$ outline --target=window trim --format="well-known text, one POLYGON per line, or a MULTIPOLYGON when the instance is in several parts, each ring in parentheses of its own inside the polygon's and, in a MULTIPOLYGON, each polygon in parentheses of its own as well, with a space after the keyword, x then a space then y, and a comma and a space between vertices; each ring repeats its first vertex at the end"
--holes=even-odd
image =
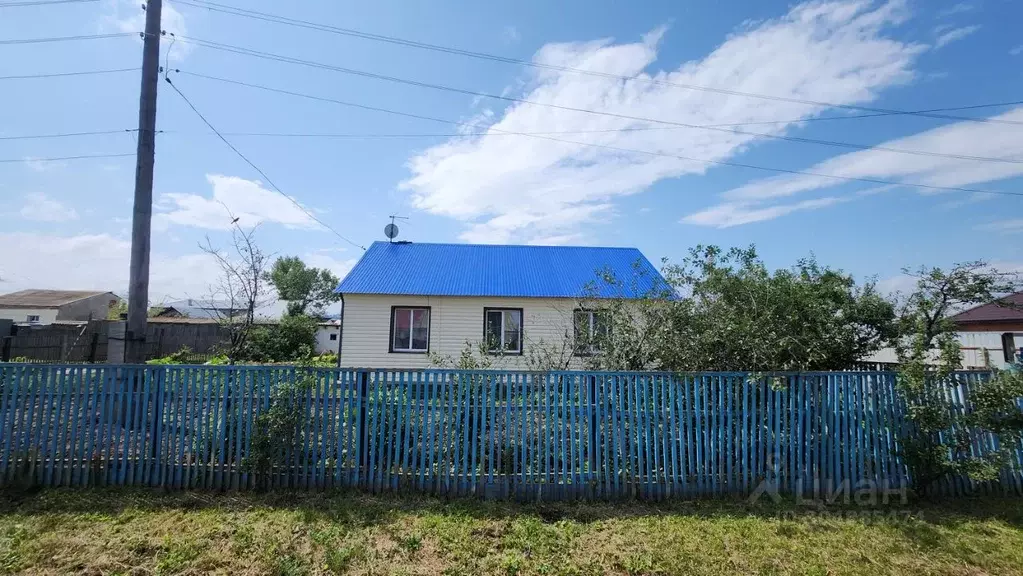
POLYGON ((589 350, 581 351, 577 348, 575 340, 575 322, 576 314, 581 313, 589 313, 589 329, 592 337, 592 332, 595 328, 594 315, 600 313, 608 313, 607 311, 599 308, 575 308, 572 314, 573 324, 572 328, 573 340, 573 356, 578 357, 591 357, 602 353, 599 349, 594 348, 592 343, 590 343, 589 350))
MULTIPOLYGON (((484 346, 487 346, 487 331, 488 323, 487 321, 489 312, 494 311, 517 311, 520 315, 519 348, 517 351, 498 350, 496 351, 487 350, 487 355, 498 356, 521 356, 524 354, 525 324, 525 316, 523 308, 509 307, 484 307, 483 312, 483 340, 484 346)), ((502 334, 504 330, 502 315, 502 334)))
MULTIPOLYGON (((432 319, 432 306, 397 305, 392 305, 389 317, 389 328, 388 353, 397 354, 429 354, 431 345, 432 319), (395 324, 395 313, 397 309, 424 310, 428 311, 427 348, 424 350, 410 350, 394 349, 393 343, 395 324)), ((411 344, 411 331, 410 333, 410 346, 411 344)), ((410 331, 413 329, 410 325, 410 331)))
POLYGON ((37 323, 41 322, 41 318, 40 315, 26 315, 26 322, 29 323, 37 323))

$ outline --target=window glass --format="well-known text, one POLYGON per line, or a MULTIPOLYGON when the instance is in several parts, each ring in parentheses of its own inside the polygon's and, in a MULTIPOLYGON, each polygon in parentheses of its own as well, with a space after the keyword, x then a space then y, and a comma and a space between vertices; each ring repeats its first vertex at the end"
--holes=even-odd
POLYGON ((492 310, 487 312, 486 319, 486 327, 485 338, 487 349, 494 352, 501 350, 502 326, 503 318, 500 310, 492 310))
POLYGON ((574 321, 575 349, 576 354, 581 355, 593 354, 599 351, 602 341, 610 334, 610 324, 606 313, 602 311, 576 310, 573 317, 574 321))
POLYGON ((520 353, 522 349, 522 334, 523 326, 521 310, 503 309, 486 310, 484 336, 487 350, 494 353, 520 353))
POLYGON ((426 308, 394 308, 392 315, 392 337, 391 350, 402 352, 427 352, 429 345, 429 334, 430 310, 426 308))
POLYGON ((521 348, 521 334, 522 330, 521 317, 521 312, 517 310, 504 311, 503 316, 504 325, 503 330, 504 338, 502 350, 509 352, 518 352, 521 348))
POLYGON ((429 310, 425 309, 416 309, 412 311, 412 343, 411 348, 415 350, 425 350, 428 348, 429 326, 429 310))

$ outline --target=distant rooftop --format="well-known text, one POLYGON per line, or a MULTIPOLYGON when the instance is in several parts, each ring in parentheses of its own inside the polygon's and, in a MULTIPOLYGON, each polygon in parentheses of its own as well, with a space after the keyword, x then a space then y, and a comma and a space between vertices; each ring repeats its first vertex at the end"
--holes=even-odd
POLYGON ((224 316, 231 316, 245 311, 245 307, 238 305, 232 307, 230 301, 217 300, 213 301, 197 299, 186 299, 162 304, 156 307, 162 309, 158 316, 166 315, 172 309, 185 316, 195 319, 215 319, 224 316))
POLYGON ((952 321, 958 324, 997 322, 1023 322, 1023 292, 1018 292, 995 301, 972 308, 951 317, 952 321))
POLYGON ((56 308, 74 302, 99 295, 109 294, 114 296, 111 292, 103 291, 48 290, 28 289, 0 296, 0 308, 56 308))
POLYGON ((641 252, 634 248, 455 244, 374 242, 335 290, 344 294, 367 294, 573 298, 586 297, 611 298, 616 297, 637 298, 668 285, 641 252), (601 280, 603 270, 617 278, 619 285, 613 286, 601 280))

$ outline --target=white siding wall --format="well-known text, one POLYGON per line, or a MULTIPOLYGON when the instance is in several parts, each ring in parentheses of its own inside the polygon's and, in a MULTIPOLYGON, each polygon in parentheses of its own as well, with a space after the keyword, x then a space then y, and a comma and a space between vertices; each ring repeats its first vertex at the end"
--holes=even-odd
MULTIPOLYGON (((961 346, 962 364, 964 369, 981 369, 985 368, 984 350, 987 350, 991 367, 1003 369, 1009 366, 1004 359, 1001 337, 1004 332, 958 332, 957 338, 961 346)), ((879 362, 898 362, 894 348, 885 348, 865 359, 866 361, 879 362)), ((1017 351, 1023 344, 1023 332, 1014 332, 1014 347, 1017 351)), ((936 363, 939 355, 934 351, 932 358, 936 363)))
POLYGON ((21 308, 11 308, 9 309, 0 309, 0 318, 11 319, 16 323, 24 323, 29 315, 39 315, 39 324, 52 324, 57 318, 58 309, 54 308, 33 309, 21 308))
MULTIPOLYGON (((1002 332, 961 332, 956 335, 962 347, 963 361, 965 367, 984 367, 984 350, 987 350, 991 366, 998 368, 1005 368, 1009 366, 1005 361, 1002 344, 1002 332)), ((1014 336, 1014 349, 1019 349, 1023 344, 1023 333, 1016 332, 1014 336)))
POLYGON ((337 353, 338 347, 338 343, 337 339, 331 340, 330 335, 337 335, 341 332, 339 326, 321 324, 317 326, 316 337, 316 354, 337 353))
MULTIPOLYGON (((392 306, 431 306, 430 352, 457 359, 467 340, 476 344, 483 339, 484 321, 484 308, 523 308, 523 355, 507 355, 494 357, 494 369, 513 369, 526 368, 530 351, 538 348, 542 338, 545 347, 564 344, 566 334, 572 335, 573 310, 578 306, 575 299, 445 297, 366 295, 345 295, 343 338, 341 364, 346 367, 399 368, 435 368, 427 354, 389 353, 389 344, 391 313, 392 306)), ((573 367, 581 367, 581 362, 574 360, 573 367)))

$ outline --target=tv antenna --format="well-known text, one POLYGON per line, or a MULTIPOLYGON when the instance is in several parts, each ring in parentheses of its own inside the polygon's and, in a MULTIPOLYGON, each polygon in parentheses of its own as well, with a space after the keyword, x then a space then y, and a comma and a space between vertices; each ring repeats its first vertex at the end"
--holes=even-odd
POLYGON ((393 242, 394 238, 398 236, 399 232, 399 228, 395 222, 395 220, 409 220, 409 218, 396 215, 390 215, 391 223, 385 226, 384 231, 385 235, 388 239, 389 243, 393 242))

